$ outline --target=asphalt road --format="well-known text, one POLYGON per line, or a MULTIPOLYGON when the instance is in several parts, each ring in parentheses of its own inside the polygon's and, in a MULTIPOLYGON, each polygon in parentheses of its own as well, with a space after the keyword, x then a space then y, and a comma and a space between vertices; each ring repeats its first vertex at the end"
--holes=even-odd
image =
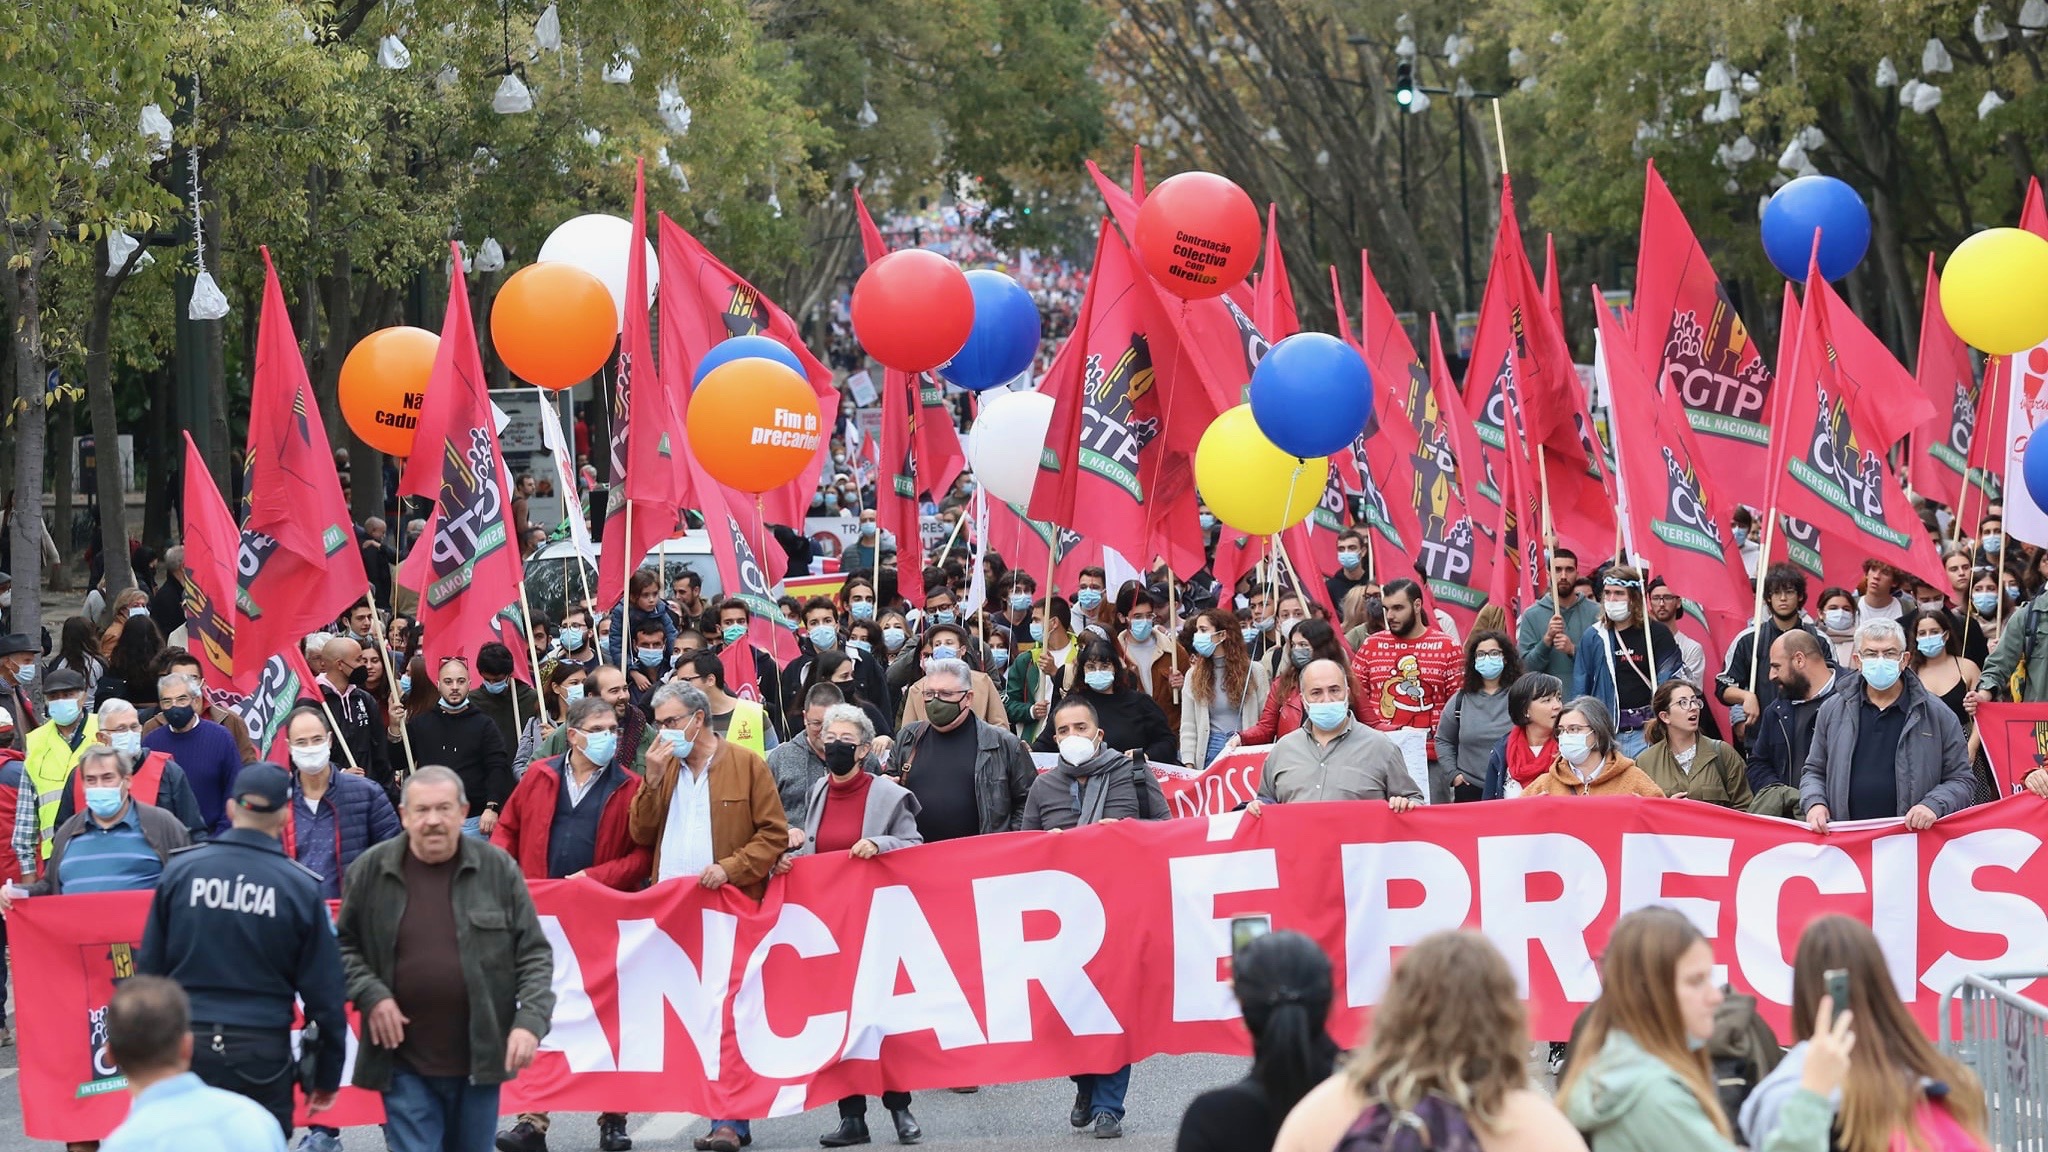
MULTIPOLYGON (((925 1133, 922 1146, 983 1152, 1002 1150, 1078 1149, 1093 1146, 1092 1130, 1077 1132, 1066 1123, 1074 1092, 1070 1081, 1061 1079, 985 1087, 970 1096, 941 1091, 916 1094, 911 1107, 925 1133)), ((1196 1094, 1241 1078, 1249 1062, 1241 1058, 1199 1055, 1154 1058, 1135 1067, 1128 1095, 1124 1138, 1112 1145, 1122 1152, 1161 1152, 1172 1148, 1182 1112, 1196 1094)), ((754 1122, 752 1152, 818 1148, 817 1138, 838 1125, 837 1109, 829 1105, 798 1116, 754 1122)), ((687 1148, 709 1127, 703 1119, 680 1112, 630 1116, 628 1122, 637 1150, 656 1152, 687 1148)), ((54 1145, 30 1141, 22 1132, 16 1061, 17 1048, 0 1048, 0 1152, 48 1152, 54 1145)), ((595 1114, 556 1113, 549 1141, 551 1152, 585 1152, 596 1147, 595 1114)), ((342 1140, 348 1152, 378 1152, 386 1147, 378 1128, 345 1129, 342 1140)), ((886 1111, 873 1099, 868 1120, 878 1146, 895 1147, 886 1111)))

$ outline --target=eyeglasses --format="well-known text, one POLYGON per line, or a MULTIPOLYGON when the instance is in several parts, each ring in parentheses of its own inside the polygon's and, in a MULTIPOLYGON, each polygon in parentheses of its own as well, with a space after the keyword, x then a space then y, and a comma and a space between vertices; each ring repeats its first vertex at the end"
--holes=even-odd
POLYGON ((680 730, 686 726, 691 718, 690 714, 665 718, 656 717, 655 722, 659 728, 666 730, 680 730))
POLYGON ((966 690, 944 690, 928 688, 924 692, 924 698, 928 701, 943 701, 955 703, 965 702, 969 694, 966 690))
POLYGON ((607 733, 617 733, 620 729, 615 725, 603 727, 593 727, 578 729, 588 735, 607 733))
POLYGON ((1559 726, 1556 731, 1561 735, 1590 735, 1591 731, 1590 727, 1581 725, 1577 726, 1559 726))
POLYGON ((1901 660, 1903 655, 1899 649, 1888 649, 1876 651, 1859 651, 1857 654, 1860 660, 1901 660))
POLYGON ((1702 707, 1703 701, 1697 697, 1675 698, 1667 705, 1667 710, 1674 711, 1697 711, 1702 707))

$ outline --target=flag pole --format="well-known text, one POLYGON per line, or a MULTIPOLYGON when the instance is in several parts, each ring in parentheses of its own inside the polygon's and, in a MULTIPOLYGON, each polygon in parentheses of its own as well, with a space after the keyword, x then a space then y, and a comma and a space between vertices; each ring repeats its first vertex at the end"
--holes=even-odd
MULTIPOLYGON (((375 640, 385 667, 385 679, 390 702, 402 707, 402 699, 397 687, 398 677, 404 669, 394 669, 392 652, 388 644, 387 628, 376 626, 375 640)), ((408 728, 401 724, 401 734, 406 753, 408 765, 413 761, 408 728)), ((371 588, 373 619, 375 619, 374 588, 371 588)))
POLYGON ((619 541, 624 577, 622 584, 620 608, 621 614, 620 635, 613 637, 618 646, 620 668, 623 674, 628 668, 627 654, 631 638, 631 578, 636 568, 635 559, 631 554, 633 501, 621 492, 624 503, 622 533, 624 539, 619 541))
MULTIPOLYGON (((1536 451, 1541 506, 1539 530, 1547 570, 1541 576, 1549 592, 1554 618, 1561 612, 1561 603, 1552 574, 1554 570, 1554 524, 1547 470, 1547 451, 1540 443, 1536 451)), ((1491 103, 1502 176, 1505 180, 1510 172, 1500 100, 1497 96, 1491 103)), ((1516 405, 1519 419, 1519 400, 1517 396, 1516 405)))
MULTIPOLYGON (((934 562, 929 566, 936 567, 941 566, 945 557, 950 553, 953 544, 957 539, 966 521, 966 516, 963 511, 962 516, 956 520, 954 529, 934 558, 934 562)), ((1057 531, 1055 527, 1055 540, 1057 531)))
MULTIPOLYGON (((537 646, 533 642, 533 617, 524 579, 519 582, 520 598, 526 643, 529 655, 529 667, 533 676, 540 719, 545 724, 552 723, 542 685, 537 646)), ((516 695, 516 676, 512 693, 516 731, 521 727, 518 721, 516 695)))
MULTIPOLYGON (((342 730, 326 698, 324 687, 319 693, 321 708, 327 719, 331 731, 339 734, 342 730)), ((356 759, 348 742, 344 739, 339 741, 342 747, 350 770, 362 774, 362 770, 356 759)))

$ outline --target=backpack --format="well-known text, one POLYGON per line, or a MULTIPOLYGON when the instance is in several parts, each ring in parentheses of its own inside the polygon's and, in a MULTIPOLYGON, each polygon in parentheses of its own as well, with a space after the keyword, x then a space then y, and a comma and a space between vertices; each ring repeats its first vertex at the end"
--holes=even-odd
POLYGON ((1783 1050, 1772 1031, 1757 1012, 1755 997, 1730 990, 1715 1011, 1713 1032, 1706 1049, 1722 1105, 1732 1125, 1736 1123, 1742 1105, 1756 1085, 1778 1065, 1783 1056, 1783 1050))
POLYGON ((1369 1105, 1345 1132, 1334 1152, 1480 1152, 1480 1145, 1461 1109, 1445 1098, 1433 1094, 1425 1096, 1414 1111, 1396 1111, 1379 1102, 1369 1105))

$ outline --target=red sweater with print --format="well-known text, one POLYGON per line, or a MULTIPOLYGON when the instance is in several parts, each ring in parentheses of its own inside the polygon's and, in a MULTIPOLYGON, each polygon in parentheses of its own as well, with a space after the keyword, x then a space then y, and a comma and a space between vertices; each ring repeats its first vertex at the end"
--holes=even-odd
POLYGON ((1359 646, 1351 662, 1355 680, 1365 706, 1362 711, 1368 725, 1385 732, 1415 727, 1433 732, 1445 703, 1459 688, 1462 677, 1463 649, 1443 632, 1430 628, 1414 639, 1404 639, 1384 631, 1370 635, 1359 646))

